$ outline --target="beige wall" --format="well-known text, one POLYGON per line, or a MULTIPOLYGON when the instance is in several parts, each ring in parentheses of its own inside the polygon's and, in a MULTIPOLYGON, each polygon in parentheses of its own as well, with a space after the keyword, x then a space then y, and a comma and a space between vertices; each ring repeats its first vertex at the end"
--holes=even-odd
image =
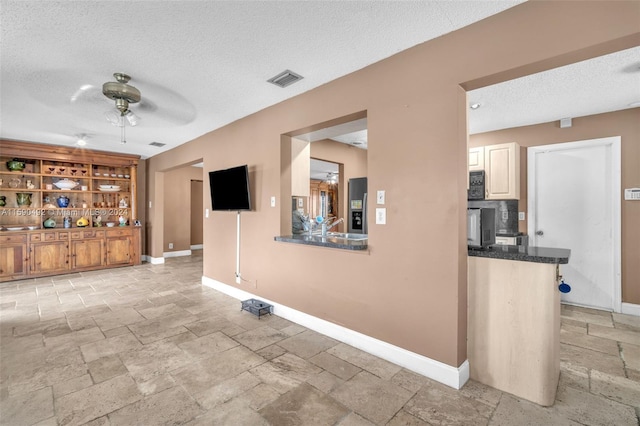
MULTIPOLYGON (((519 204, 519 211, 527 211, 527 147, 615 136, 621 136, 621 166, 622 170, 621 185, 621 197, 624 188, 640 187, 640 107, 621 111, 584 117, 573 118, 571 128, 559 128, 559 121, 480 134, 470 136, 469 147, 482 146, 516 141, 521 147, 521 171, 520 175, 521 193, 519 204)), ((622 221, 622 301, 635 304, 640 304, 640 244, 640 203, 623 200, 621 205, 622 221)), ((520 224, 520 231, 527 233, 527 223, 523 220, 520 224)))
POLYGON ((203 180, 203 168, 187 166, 166 172, 164 178, 164 237, 163 252, 190 250, 191 242, 191 180, 203 180), (173 243, 173 249, 169 249, 168 244, 173 243))
MULTIPOLYGON (((156 207, 149 210, 149 246, 152 257, 162 256, 164 211, 157 207, 166 201, 161 188, 167 181, 162 171, 203 158, 206 171, 249 163, 255 211, 242 213, 242 276, 254 283, 236 285, 241 289, 455 367, 466 361, 466 320, 467 310, 466 197, 467 175, 466 96, 461 87, 471 88, 588 58, 638 44, 639 2, 555 2, 529 1, 460 30, 399 53, 387 59, 209 133, 148 161, 148 192, 156 207), (360 253, 274 242, 273 237, 281 232, 282 217, 290 217, 290 192, 285 194, 287 172, 281 172, 281 135, 361 111, 367 111, 369 144, 367 171, 371 193, 382 188, 387 192, 387 225, 372 225, 369 231, 369 252, 360 253), (277 196, 277 208, 270 207, 270 196, 277 196)), ((214 211, 204 223, 204 276, 230 285, 234 285, 236 214, 214 211)))

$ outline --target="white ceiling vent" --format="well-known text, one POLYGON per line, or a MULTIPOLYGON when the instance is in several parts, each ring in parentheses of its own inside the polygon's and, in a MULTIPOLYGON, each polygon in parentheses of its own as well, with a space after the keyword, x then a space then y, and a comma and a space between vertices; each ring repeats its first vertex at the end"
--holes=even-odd
POLYGON ((304 78, 304 77, 289 70, 286 70, 266 81, 283 88, 296 82, 304 78))
POLYGON ((166 145, 165 143, 155 142, 153 142, 148 145, 150 145, 156 147, 162 147, 166 145))

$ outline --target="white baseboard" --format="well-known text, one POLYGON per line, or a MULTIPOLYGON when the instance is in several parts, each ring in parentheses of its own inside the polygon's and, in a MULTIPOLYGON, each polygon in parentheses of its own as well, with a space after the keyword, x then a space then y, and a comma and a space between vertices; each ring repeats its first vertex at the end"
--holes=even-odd
POLYGON ((630 315, 639 316, 640 316, 640 305, 636 304, 627 303, 623 302, 622 304, 621 313, 630 315))
POLYGON ((469 365, 467 360, 458 368, 451 366, 355 331, 335 324, 263 298, 213 279, 203 276, 202 281, 203 285, 217 290, 239 300, 246 300, 252 298, 257 298, 273 305, 274 314, 364 351, 444 384, 455 389, 459 389, 469 380, 469 365))
POLYGON ((191 245, 190 248, 192 250, 198 250, 203 249, 203 244, 197 244, 195 245, 191 245))
POLYGON ((164 252, 163 254, 164 258, 177 257, 185 256, 189 256, 192 254, 191 250, 180 250, 182 251, 164 252))
POLYGON ((165 261, 164 257, 156 258, 147 255, 147 260, 152 264, 164 264, 165 262, 165 261))

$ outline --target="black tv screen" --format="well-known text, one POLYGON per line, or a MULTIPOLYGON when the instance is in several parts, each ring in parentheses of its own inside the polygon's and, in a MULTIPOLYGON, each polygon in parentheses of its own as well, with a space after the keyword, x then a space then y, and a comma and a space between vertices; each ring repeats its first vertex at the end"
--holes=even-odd
POLYGON ((210 188, 211 192, 212 210, 216 211, 230 211, 251 210, 250 194, 248 174, 248 165, 244 165, 228 169, 209 172, 210 188))

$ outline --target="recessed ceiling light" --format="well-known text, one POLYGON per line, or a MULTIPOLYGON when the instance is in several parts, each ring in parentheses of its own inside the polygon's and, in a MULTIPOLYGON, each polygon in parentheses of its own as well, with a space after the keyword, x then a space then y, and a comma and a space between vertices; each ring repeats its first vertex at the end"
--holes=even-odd
POLYGON ((479 103, 474 103, 470 104, 470 109, 475 110, 479 108, 480 108, 481 104, 479 103))
POLYGON ((77 141, 77 145, 81 146, 85 146, 87 143, 84 139, 80 139, 77 141))

